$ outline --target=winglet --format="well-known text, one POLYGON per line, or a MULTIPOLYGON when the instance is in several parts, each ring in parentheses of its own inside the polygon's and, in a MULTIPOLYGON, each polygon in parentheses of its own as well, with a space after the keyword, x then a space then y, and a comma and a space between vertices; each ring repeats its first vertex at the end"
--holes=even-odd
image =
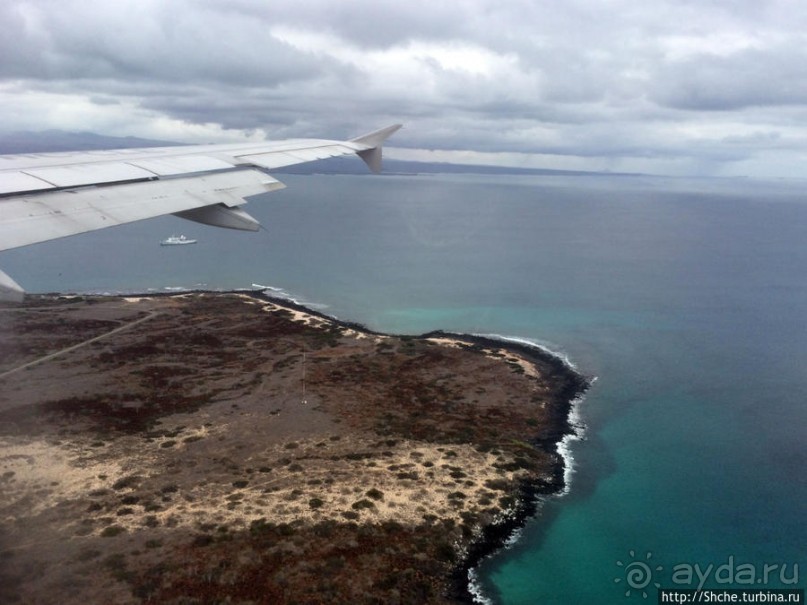
POLYGON ((401 128, 402 124, 396 124, 375 131, 353 139, 350 142, 368 146, 370 148, 356 152, 374 173, 380 173, 382 164, 382 144, 388 137, 401 128))
POLYGON ((380 146, 384 141, 387 138, 403 126, 400 124, 396 124, 372 132, 350 140, 351 142, 364 144, 374 148, 380 146))

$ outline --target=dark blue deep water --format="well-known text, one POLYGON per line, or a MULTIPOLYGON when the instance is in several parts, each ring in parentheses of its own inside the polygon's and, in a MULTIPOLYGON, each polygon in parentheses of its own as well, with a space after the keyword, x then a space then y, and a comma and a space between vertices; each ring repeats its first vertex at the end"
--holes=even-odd
POLYGON ((575 465, 569 493, 547 501, 513 546, 483 563, 476 576, 486 597, 496 603, 623 603, 656 601, 656 586, 694 588, 673 579, 674 570, 724 566, 722 576, 711 575, 703 586, 723 588, 739 566, 760 572, 754 579, 758 587, 805 586, 807 517, 807 183, 662 179, 638 177, 385 176, 283 176, 289 189, 252 200, 248 208, 269 230, 255 234, 227 232, 167 217, 0 254, 0 266, 30 291, 141 291, 171 287, 231 288, 262 284, 281 288, 301 301, 323 305, 324 311, 387 332, 418 333, 438 328, 527 338, 568 356, 582 372, 598 378, 579 410, 584 438, 570 443, 575 465), (199 238, 196 246, 161 248, 158 241, 175 232, 199 238), (650 563, 651 581, 629 580, 625 568, 636 562, 650 563), (760 583, 764 564, 779 567, 760 583))

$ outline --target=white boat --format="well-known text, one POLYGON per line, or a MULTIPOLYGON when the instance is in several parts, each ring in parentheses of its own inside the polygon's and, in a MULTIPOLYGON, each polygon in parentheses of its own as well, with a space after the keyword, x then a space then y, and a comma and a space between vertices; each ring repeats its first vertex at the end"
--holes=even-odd
POLYGON ((194 244, 198 241, 194 239, 190 239, 183 235, 178 236, 173 235, 160 242, 160 245, 164 246, 175 245, 181 245, 194 244))

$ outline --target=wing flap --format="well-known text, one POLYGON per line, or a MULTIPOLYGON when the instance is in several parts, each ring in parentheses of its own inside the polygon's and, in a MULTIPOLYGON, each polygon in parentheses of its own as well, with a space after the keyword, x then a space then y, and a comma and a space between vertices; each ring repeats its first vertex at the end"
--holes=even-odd
POLYGON ((20 171, 9 171, 2 174, 0 180, 0 194, 16 193, 50 189, 54 188, 53 184, 44 181, 40 179, 20 171))
POLYGON ((59 188, 75 187, 116 182, 143 180, 155 178, 156 174, 124 162, 105 162, 93 164, 60 166, 27 169, 24 173, 47 182, 59 188))
POLYGON ((134 166, 141 168, 159 176, 172 176, 190 173, 232 169, 234 164, 215 157, 203 155, 189 155, 160 158, 152 158, 133 160, 128 163, 134 166))
POLYGON ((211 174, 199 177, 164 180, 50 193, 2 201, 3 212, 9 218, 0 222, 0 251, 165 214, 177 213, 216 204, 232 207, 245 203, 243 198, 282 187, 282 183, 257 170, 242 170, 233 172, 211 174))

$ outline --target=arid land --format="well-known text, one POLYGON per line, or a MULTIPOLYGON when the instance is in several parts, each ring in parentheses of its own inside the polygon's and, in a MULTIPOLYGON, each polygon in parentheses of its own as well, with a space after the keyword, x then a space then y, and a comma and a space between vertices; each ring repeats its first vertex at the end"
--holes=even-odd
POLYGON ((533 510, 535 495, 560 489, 564 470, 555 445, 568 430, 569 402, 586 388, 586 381, 554 358, 532 349, 471 337, 438 333, 416 337, 387 336, 335 321, 292 304, 254 294, 191 294, 140 298, 29 296, 24 304, 0 306, 0 603, 448 603, 468 601, 466 571, 533 510))

